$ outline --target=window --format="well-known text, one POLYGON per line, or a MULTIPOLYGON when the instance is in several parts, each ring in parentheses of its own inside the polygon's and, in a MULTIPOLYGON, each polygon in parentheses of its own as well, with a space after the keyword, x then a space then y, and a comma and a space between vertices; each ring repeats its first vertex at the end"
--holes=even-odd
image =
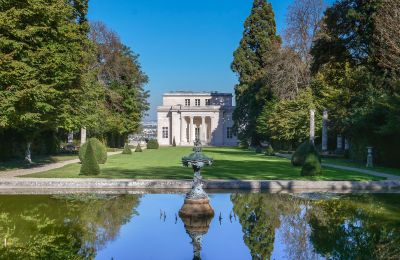
POLYGON ((227 127, 227 139, 232 139, 233 137, 233 132, 232 127, 227 127))
POLYGON ((190 99, 185 99, 185 106, 190 106, 190 99))
POLYGON ((196 127, 195 130, 195 138, 196 140, 200 140, 200 128, 196 127))
POLYGON ((195 99, 195 106, 200 106, 200 99, 195 99))
POLYGON ((206 107, 207 106, 211 105, 211 99, 206 99, 205 102, 206 107))
POLYGON ((162 138, 168 138, 168 127, 162 127, 162 138))

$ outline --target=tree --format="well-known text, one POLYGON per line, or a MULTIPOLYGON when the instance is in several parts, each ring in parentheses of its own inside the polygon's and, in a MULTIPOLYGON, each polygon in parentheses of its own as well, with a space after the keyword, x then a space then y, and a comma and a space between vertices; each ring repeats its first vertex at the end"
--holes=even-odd
POLYGON ((81 176, 82 175, 96 175, 100 174, 100 168, 97 161, 91 139, 89 139, 84 159, 83 159, 80 171, 81 176))
POLYGON ((233 115, 235 122, 235 126, 238 130, 239 138, 243 139, 252 138, 253 145, 258 142, 255 127, 256 119, 259 114, 260 110, 268 97, 259 89, 263 86, 258 81, 261 74, 261 70, 265 67, 265 60, 272 49, 275 45, 280 43, 280 38, 276 34, 276 28, 273 10, 271 4, 263 0, 254 0, 251 13, 245 22, 243 35, 238 48, 233 52, 234 59, 231 65, 232 70, 238 75, 239 83, 235 86, 236 104, 236 108, 233 115))

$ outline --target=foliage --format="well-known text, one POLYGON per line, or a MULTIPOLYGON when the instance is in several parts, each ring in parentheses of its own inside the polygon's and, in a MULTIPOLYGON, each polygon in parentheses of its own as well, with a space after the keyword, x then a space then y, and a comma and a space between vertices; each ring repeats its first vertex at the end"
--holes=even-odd
POLYGON ((81 176, 82 175, 96 175, 100 174, 100 168, 97 160, 95 154, 92 143, 92 139, 89 139, 85 153, 84 159, 83 159, 80 171, 81 176))
POLYGON ((122 154, 132 154, 132 153, 131 149, 127 143, 126 143, 122 152, 122 154))
POLYGON ((274 150, 271 144, 269 144, 266 149, 265 151, 265 155, 270 156, 274 156, 275 154, 274 150))
POLYGON ((311 151, 307 154, 304 163, 302 167, 301 174, 303 176, 313 176, 320 175, 322 170, 321 167, 320 159, 316 154, 315 152, 311 151))
POLYGON ((261 146, 257 146, 255 150, 255 152, 259 154, 260 153, 262 153, 262 149, 261 146))
POLYGON ((157 139, 152 139, 148 141, 147 144, 147 149, 158 149, 159 147, 159 145, 157 139))
POLYGON ((292 155, 291 162, 293 166, 303 166, 308 154, 313 153, 318 159, 320 163, 321 161, 321 160, 320 156, 315 147, 314 144, 308 140, 299 145, 294 154, 292 155))
POLYGON ((89 141, 91 143, 92 147, 93 150, 98 163, 100 164, 104 164, 107 160, 107 149, 105 145, 100 141, 96 138, 90 138, 87 142, 80 147, 79 154, 79 158, 81 162, 83 162, 85 158, 88 145, 89 141))
POLYGON ((141 149, 140 143, 138 143, 135 149, 135 152, 142 152, 142 147, 141 149))
POLYGON ((176 147, 176 142, 175 137, 174 135, 173 140, 172 146, 175 147, 176 147))

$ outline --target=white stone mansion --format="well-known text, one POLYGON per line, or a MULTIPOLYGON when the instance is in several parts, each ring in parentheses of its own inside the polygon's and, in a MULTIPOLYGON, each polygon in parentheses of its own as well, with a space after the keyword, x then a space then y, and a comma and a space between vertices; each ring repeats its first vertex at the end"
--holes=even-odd
POLYGON ((232 103, 232 94, 228 93, 208 92, 192 92, 180 91, 178 92, 168 92, 163 95, 163 105, 157 107, 157 138, 160 145, 172 145, 174 137, 177 145, 192 145, 196 138, 200 139, 203 145, 224 146, 228 146, 237 145, 237 138, 232 129, 233 124, 232 117, 233 108, 232 103))

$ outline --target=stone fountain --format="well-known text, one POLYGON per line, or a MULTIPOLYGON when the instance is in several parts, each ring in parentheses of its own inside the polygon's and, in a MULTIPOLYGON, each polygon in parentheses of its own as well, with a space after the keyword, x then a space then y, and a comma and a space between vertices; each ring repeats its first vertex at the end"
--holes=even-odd
POLYGON ((214 211, 210 205, 208 195, 203 189, 203 183, 200 171, 204 166, 208 166, 212 164, 213 160, 202 153, 201 141, 196 140, 194 144, 193 153, 182 158, 182 163, 184 166, 193 168, 194 174, 191 190, 186 195, 184 203, 178 214, 184 223, 186 231, 192 240, 194 259, 201 259, 201 246, 202 238, 208 231, 210 223, 214 215, 214 211))

